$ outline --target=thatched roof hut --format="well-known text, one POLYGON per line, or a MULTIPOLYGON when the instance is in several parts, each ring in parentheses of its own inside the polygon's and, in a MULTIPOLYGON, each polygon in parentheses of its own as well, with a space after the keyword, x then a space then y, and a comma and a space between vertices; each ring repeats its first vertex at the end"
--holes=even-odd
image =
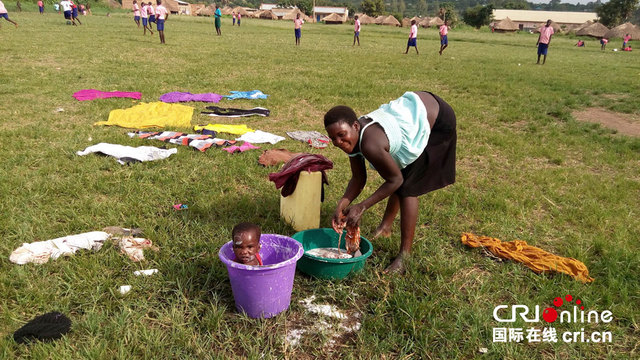
POLYGON ((237 14, 239 13, 240 14, 243 16, 247 16, 249 15, 247 11, 243 8, 239 6, 234 8, 231 10, 237 14))
POLYGON ((429 22, 430 22, 430 18, 428 17, 424 17, 419 23, 418 21, 418 25, 424 28, 426 28, 430 27, 429 22))
POLYGON ((365 14, 357 14, 359 17, 360 22, 362 25, 367 24, 371 24, 375 23, 375 18, 369 16, 365 14))
POLYGON ((196 16, 198 12, 199 11, 204 8, 206 7, 206 5, 202 3, 197 3, 199 4, 190 4, 191 11, 190 12, 191 15, 196 16))
POLYGON ((576 32, 589 26, 594 23, 592 22, 594 21, 589 20, 579 25, 574 29, 576 32))
POLYGON ((599 38, 605 37, 605 35, 609 30, 607 27, 600 23, 596 22, 576 32, 576 35, 581 36, 588 36, 592 37, 599 38))
POLYGON ((404 19, 403 17, 402 23, 402 27, 406 27, 411 25, 411 21, 410 19, 405 17, 404 19))
POLYGON ((439 17, 434 17, 429 20, 429 26, 439 26, 444 25, 444 21, 439 17))
POLYGON ((299 9, 297 8, 290 12, 286 15, 281 18, 284 20, 295 20, 297 16, 297 14, 300 14, 300 17, 306 22, 312 22, 312 20, 314 20, 299 9))
POLYGON ((611 29, 611 30, 607 31, 604 37, 608 39, 615 38, 621 38, 628 34, 630 35, 633 40, 640 40, 640 29, 636 26, 629 22, 626 23, 618 26, 611 29))
MULTIPOLYGON (((557 22, 552 21, 551 22, 550 26, 554 29, 554 33, 557 33, 561 31, 561 26, 556 23, 557 22)), ((540 28, 546 26, 546 22, 535 25, 536 26, 535 33, 539 33, 540 28)))
MULTIPOLYGON (((232 9, 230 6, 226 6, 221 9, 221 13, 224 15, 232 15, 233 11, 233 7, 232 9)), ((214 8, 215 10, 215 7, 214 8)))
POLYGON ((335 13, 331 13, 330 15, 326 16, 321 19, 322 22, 325 22, 325 24, 340 24, 344 22, 343 18, 344 17, 335 13))
POLYGON ((279 18, 270 10, 262 10, 264 11, 259 11, 253 14, 253 17, 256 18, 272 20, 276 20, 279 18))
POLYGON ((423 19, 417 16, 412 17, 410 20, 415 20, 417 25, 418 24, 423 20, 423 19))
POLYGON ((383 25, 392 26, 401 26, 402 24, 392 15, 388 15, 382 22, 381 24, 383 25))
POLYGON ((381 25, 385 18, 385 16, 381 15, 375 18, 375 24, 381 25))
POLYGON ((506 18, 498 22, 494 25, 494 30, 500 32, 513 32, 519 30, 519 25, 514 22, 508 17, 506 17, 506 18))

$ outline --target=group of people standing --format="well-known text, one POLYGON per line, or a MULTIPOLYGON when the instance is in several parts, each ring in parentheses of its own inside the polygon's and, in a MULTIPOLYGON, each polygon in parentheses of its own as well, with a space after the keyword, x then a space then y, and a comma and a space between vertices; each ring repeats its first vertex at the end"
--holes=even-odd
POLYGON ((162 0, 156 0, 156 7, 154 8, 151 2, 146 3, 142 2, 142 6, 138 5, 137 0, 134 0, 132 11, 134 14, 134 20, 139 28, 141 20, 144 31, 142 35, 146 35, 147 29, 153 35, 152 23, 156 23, 156 28, 159 34, 161 44, 165 44, 164 28, 165 22, 168 19, 169 13, 166 8, 162 4, 162 0))
MULTIPOLYGON (((419 53, 417 46, 417 38, 418 28, 416 20, 411 20, 411 24, 409 37, 406 50, 404 54, 408 53, 410 47, 414 47, 418 55, 419 53)), ((448 36, 449 24, 447 19, 444 24, 439 27, 440 43, 440 48, 439 53, 441 56, 443 52, 448 46, 448 36)))

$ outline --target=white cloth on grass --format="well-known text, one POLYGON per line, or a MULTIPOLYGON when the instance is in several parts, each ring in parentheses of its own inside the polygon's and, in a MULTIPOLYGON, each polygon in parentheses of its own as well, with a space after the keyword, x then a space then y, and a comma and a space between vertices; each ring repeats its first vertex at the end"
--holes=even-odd
POLYGON ((105 232, 99 231, 90 232, 67 236, 49 240, 30 243, 23 243, 23 245, 12 252, 9 258, 11 262, 18 264, 34 263, 41 264, 48 262, 50 258, 55 259, 63 255, 67 256, 75 254, 77 250, 82 249, 98 251, 104 243, 111 235, 105 232))
POLYGON ((145 146, 133 147, 116 144, 102 143, 101 143, 87 147, 84 151, 78 151, 76 154, 80 156, 84 156, 91 153, 99 153, 110 156, 115 157, 120 164, 124 164, 133 160, 141 162, 158 160, 167 158, 173 154, 177 153, 177 149, 162 149, 151 146, 145 146))
POLYGON ((243 135, 235 140, 239 141, 243 141, 253 143, 268 143, 275 144, 285 139, 284 137, 280 136, 270 133, 259 130, 256 131, 243 134, 243 135))

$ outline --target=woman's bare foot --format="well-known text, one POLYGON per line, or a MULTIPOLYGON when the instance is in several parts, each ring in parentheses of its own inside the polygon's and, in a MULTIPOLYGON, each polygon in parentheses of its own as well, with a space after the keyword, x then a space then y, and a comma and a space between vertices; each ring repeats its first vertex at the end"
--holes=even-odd
POLYGON ((403 262, 404 255, 398 255, 394 260, 383 272, 383 274, 397 274, 401 275, 405 273, 405 268, 403 262))
POLYGON ((375 239, 381 237, 390 237, 392 232, 391 231, 391 227, 388 227, 381 224, 382 225, 379 225, 375 231, 373 236, 372 239, 375 239))

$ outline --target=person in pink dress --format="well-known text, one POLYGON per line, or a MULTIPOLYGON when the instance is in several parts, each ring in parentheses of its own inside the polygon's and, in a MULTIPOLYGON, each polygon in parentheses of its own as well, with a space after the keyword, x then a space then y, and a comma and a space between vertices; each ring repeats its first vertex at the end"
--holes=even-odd
POLYGON ((440 43, 441 43, 440 47, 439 54, 442 55, 442 53, 448 46, 448 19, 439 29, 440 39, 440 43))
POLYGON ((361 26, 358 14, 354 18, 354 41, 352 46, 355 46, 357 40, 358 46, 360 46, 359 37, 361 26))
POLYGON ((631 36, 627 33, 623 38, 623 42, 622 49, 625 49, 627 47, 627 43, 631 40, 631 36))
POLYGON ((407 54, 409 50, 409 47, 413 46, 416 50, 416 52, 419 56, 419 52, 417 48, 417 33, 418 29, 417 28, 416 21, 412 19, 411 23, 411 27, 408 41, 406 50, 404 54, 407 54))
POLYGON ((236 15, 234 10, 232 13, 232 17, 233 21, 232 26, 235 26, 236 20, 236 15))
POLYGON ((301 32, 301 27, 304 22, 300 17, 300 13, 298 13, 296 17, 296 19, 294 19, 294 30, 295 36, 296 46, 300 46, 301 32))
POLYGON ((241 21, 241 18, 242 16, 240 12, 238 12, 237 17, 237 24, 240 28, 241 21))
POLYGON ((42 15, 44 11, 44 4, 42 0, 38 0, 37 4, 39 9, 39 13, 42 15))
POLYGON ((147 30, 149 30, 150 34, 153 35, 152 27, 151 26, 148 21, 148 16, 149 6, 143 2, 140 10, 142 23, 143 27, 143 36, 146 35, 147 30))
POLYGON ((551 24, 552 20, 549 19, 545 25, 539 29, 540 34, 538 40, 536 44, 538 47, 538 55, 536 64, 540 64, 540 59, 541 55, 545 55, 544 56, 542 64, 545 65, 549 45, 551 40, 552 35, 554 34, 554 30, 551 24))

